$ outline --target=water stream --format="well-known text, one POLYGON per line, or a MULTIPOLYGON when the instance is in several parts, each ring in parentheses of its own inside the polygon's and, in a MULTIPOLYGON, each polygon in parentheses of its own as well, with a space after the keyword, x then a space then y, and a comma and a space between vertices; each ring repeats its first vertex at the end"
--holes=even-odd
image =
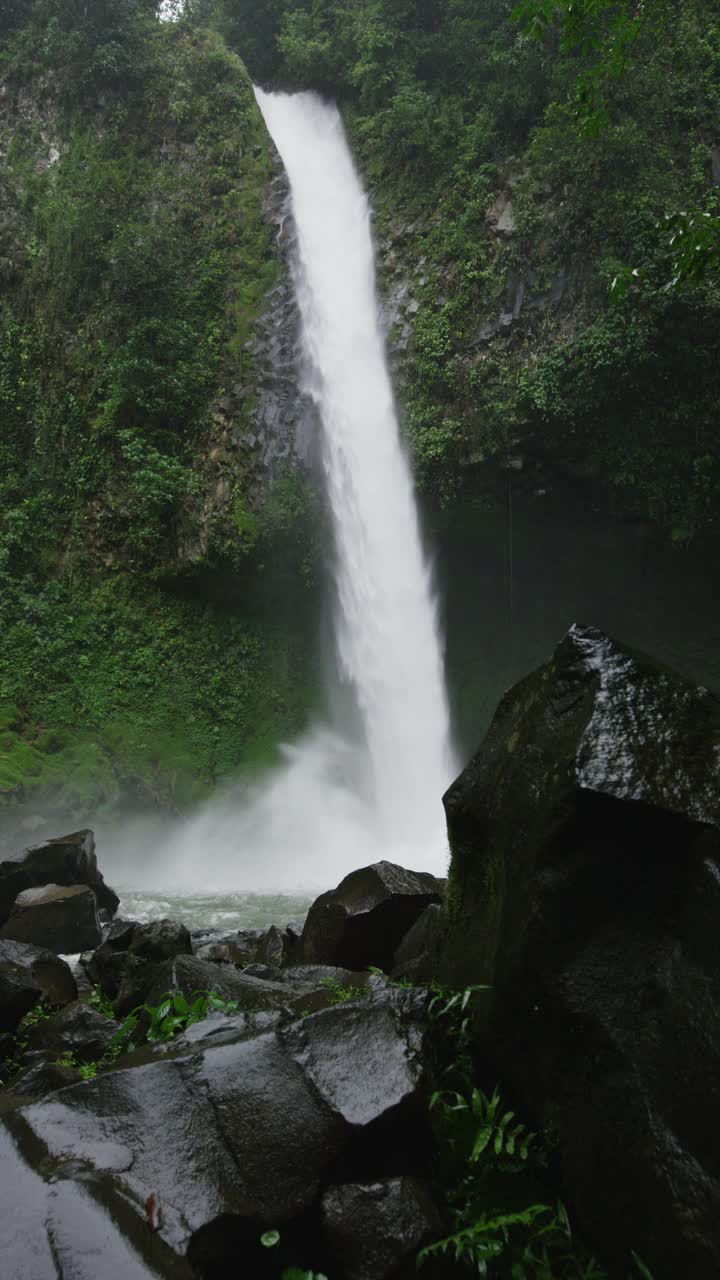
POLYGON ((285 749, 283 765, 256 787, 237 787, 212 803, 147 859, 122 853, 123 872, 135 890, 173 887, 176 893, 239 893, 332 887, 349 869, 383 858, 442 874, 448 862, 441 797, 454 772, 440 635, 429 569, 423 552, 411 474, 400 438, 379 313, 369 204, 353 162, 338 111, 312 94, 286 95, 257 92, 258 103, 288 174, 297 241, 293 273, 302 326, 300 389, 315 401, 321 426, 321 457, 333 532, 334 630, 336 661, 327 679, 342 688, 334 721, 317 726, 302 741, 285 749))

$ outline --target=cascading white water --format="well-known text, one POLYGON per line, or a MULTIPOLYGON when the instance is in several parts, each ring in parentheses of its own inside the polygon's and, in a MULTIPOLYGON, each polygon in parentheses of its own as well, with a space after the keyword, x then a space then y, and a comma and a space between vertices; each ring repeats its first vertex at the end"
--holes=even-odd
POLYGON ((298 244, 296 285, 309 372, 308 389, 317 403, 323 430, 323 457, 336 541, 337 614, 336 633, 341 669, 356 691, 365 730, 375 810, 380 830, 391 840, 426 830, 449 770, 449 728, 441 649, 427 566, 423 558, 411 477, 400 441, 375 292, 375 270, 368 201, 354 167, 338 111, 312 94, 288 95, 256 92, 259 106, 288 173, 298 244))
MULTIPOLYGON (((322 454, 335 542, 335 635, 341 680, 351 687, 359 714, 360 734, 343 725, 320 727, 285 753, 285 765, 259 787, 229 793, 188 824, 167 850, 175 887, 245 889, 331 886, 352 868, 383 858, 442 874, 447 860, 441 796, 453 772, 441 645, 428 567, 423 555, 411 477, 400 439, 377 304, 369 205, 351 157, 338 110, 312 94, 269 94, 256 90, 257 101, 288 173, 297 240, 294 274, 302 327, 304 389, 316 401, 322 430, 322 454)), ((159 859, 151 862, 151 877, 162 882, 159 859)))

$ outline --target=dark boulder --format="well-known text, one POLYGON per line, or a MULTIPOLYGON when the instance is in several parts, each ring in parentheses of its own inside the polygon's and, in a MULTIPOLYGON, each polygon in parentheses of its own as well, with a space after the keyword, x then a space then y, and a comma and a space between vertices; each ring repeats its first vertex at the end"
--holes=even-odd
POLYGON ((77 1067, 59 1064, 49 1055, 42 1051, 23 1055, 23 1068, 10 1082, 9 1091, 15 1103, 21 1104, 30 1099, 40 1098, 76 1082, 81 1078, 77 1067))
POLYGON ((401 1266, 403 1276, 417 1276, 416 1254, 421 1247, 442 1235, 443 1220, 429 1184, 417 1178, 402 1177, 367 1183, 349 1183, 328 1188, 322 1198, 322 1221, 333 1258, 340 1264, 345 1280, 398 1280, 401 1266))
POLYGON ((236 1002, 243 1011, 288 1007, 292 993, 285 987, 247 975, 233 966, 204 961, 195 956, 182 955, 155 965, 129 957, 133 964, 125 971, 116 1002, 117 1015, 124 1017, 133 1009, 144 1002, 156 1006, 167 991, 179 991, 190 1001, 198 993, 212 992, 224 1000, 236 1002))
MULTIPOLYGON (((190 933, 184 925, 169 919, 163 919, 144 924, 135 925, 131 933, 128 948, 129 954, 139 959, 158 961, 169 959, 181 954, 192 955, 192 943, 190 933)), ((117 934, 111 945, 117 946, 118 939, 117 934)))
POLYGON ((0 1033, 14 1032, 22 1019, 42 998, 42 989, 30 974, 5 961, 0 961, 0 1033))
POLYGON ((9 917, 17 895, 27 889, 46 885, 52 883, 63 886, 84 884, 93 889, 98 907, 107 910, 111 916, 116 912, 119 902, 117 895, 105 883, 97 865, 93 831, 83 830, 76 833, 25 849, 0 861, 0 925, 9 917))
POLYGON ((132 968, 144 970, 145 962, 141 960, 132 960, 127 951, 116 949, 110 942, 105 942, 94 951, 81 956, 81 963, 90 982, 100 987, 105 995, 112 1001, 116 999, 123 981, 132 968))
POLYGON ((17 971, 27 975, 41 989, 43 1001, 50 1005, 65 1005, 77 998, 77 985, 69 965, 57 955, 49 950, 26 943, 9 940, 0 940, 0 966, 9 965, 17 971))
POLYGON ((590 628, 573 627, 547 664, 504 697, 481 750, 444 798, 452 850, 450 920, 443 966, 450 982, 488 982, 495 987, 486 1048, 494 1053, 499 1074, 517 1094, 533 1124, 551 1133, 567 1195, 586 1237, 624 1275, 633 1248, 658 1280, 710 1280, 720 1274, 720 1093, 720 704, 712 694, 590 628))
POLYGON ((215 930, 197 930, 192 932, 193 952, 201 958, 231 963, 241 967, 254 962, 260 945, 265 935, 265 931, 260 929, 249 929, 226 933, 215 930))
POLYGON ((110 949, 118 951, 128 951, 136 930, 140 927, 137 922, 120 918, 116 918, 109 926, 103 937, 103 945, 107 945, 110 949))
POLYGON ((255 958, 255 963, 264 964, 275 967, 281 967, 285 961, 285 934, 277 926, 271 925, 266 931, 259 944, 255 958))
POLYGON ((29 943, 63 954, 80 952, 98 945, 102 936, 96 913, 95 895, 86 885, 62 886, 49 884, 45 886, 24 890, 16 899, 10 916, 0 931, 0 938, 29 943))
POLYGON ((30 1051, 41 1051, 53 1059, 71 1057, 79 1063, 95 1062, 103 1058, 111 1043, 113 1037, 119 1029, 119 1024, 107 1018, 91 1007, 79 1001, 71 1004, 50 1017, 37 1023, 28 1030, 27 1040, 30 1051))
POLYGON ((414 1006, 345 1007, 314 1015, 300 1025, 249 1036, 243 1024, 236 1037, 212 1044, 205 1036, 176 1057, 150 1054, 142 1063, 108 1073, 0 1117, 0 1151, 4 1176, 11 1182, 2 1198, 4 1215, 18 1213, 24 1231, 5 1234, 3 1264, 9 1275, 35 1280, 57 1276, 43 1261, 33 1268, 25 1261, 28 1247, 39 1254, 60 1210, 73 1220, 60 1229, 78 1235, 77 1261, 69 1251, 64 1274, 91 1279, 80 1263, 87 1252, 87 1235, 101 1245, 102 1273, 130 1280, 145 1273, 169 1278, 193 1275, 199 1280, 228 1275, 260 1276, 267 1261, 258 1248, 260 1231, 277 1227, 296 1249, 295 1260, 306 1267, 322 1264, 326 1247, 315 1231, 321 1186, 352 1165, 353 1146, 391 1112, 404 1115, 408 1142, 425 1112, 422 1013, 414 1006), (123 1248, 135 1265, 124 1270, 116 1264, 123 1248), (361 1102, 355 1100, 359 1071, 362 1075, 361 1102))
POLYGON ((355 969, 365 969, 369 964, 389 971, 397 945, 428 904, 442 901, 444 882, 427 873, 412 872, 388 862, 383 861, 348 874, 336 889, 321 896, 311 906, 302 935, 303 962, 335 965, 355 969))
POLYGON ((437 966, 437 952, 440 940, 443 916, 441 905, 432 902, 421 914, 401 941, 394 955, 392 972, 394 977, 419 983, 430 983, 435 975, 437 966))

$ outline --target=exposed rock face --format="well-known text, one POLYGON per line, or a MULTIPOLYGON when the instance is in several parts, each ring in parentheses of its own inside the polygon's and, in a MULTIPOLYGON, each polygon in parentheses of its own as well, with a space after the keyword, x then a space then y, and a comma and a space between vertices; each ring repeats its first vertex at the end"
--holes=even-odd
POLYGON ((97 946, 101 940, 102 934, 97 918, 94 891, 85 885, 61 886, 49 884, 42 887, 25 890, 17 896, 10 916, 0 931, 2 938, 41 946, 57 953, 71 954, 97 946))
POLYGON ((64 886, 85 884, 93 889, 98 908, 104 908, 113 916, 120 902, 117 896, 105 883, 97 865, 93 831, 83 830, 67 836, 47 841, 10 856, 0 862, 0 925, 8 919, 17 895, 27 889, 52 884, 64 886))
POLYGON ((0 960, 0 1033, 14 1032, 21 1020, 42 998, 42 990, 29 973, 24 972, 6 961, 0 960))
POLYGON ((573 627, 548 664, 516 687, 502 701, 482 749, 445 796, 452 850, 453 913, 445 972, 454 982, 486 981, 496 988, 488 1045, 536 1124, 549 1132, 557 1146, 567 1196, 576 1208, 580 1227, 605 1255, 623 1265, 633 1248, 659 1280, 685 1275, 707 1280, 720 1274, 720 1169, 720 1108, 717 1091, 720 1066, 720 705, 713 695, 589 628, 573 627))
POLYGON ((77 985, 68 964, 57 955, 49 950, 29 944, 10 940, 0 940, 0 967, 7 965, 31 978, 40 989, 46 1003, 52 1005, 63 1005, 77 998, 77 985))
POLYGON ((87 1005, 78 1001, 69 1005, 51 1017, 36 1024, 28 1031, 29 1050, 42 1052, 54 1060, 70 1055, 81 1063, 95 1062, 103 1057, 114 1035, 119 1029, 119 1025, 87 1005))
POLYGON ((395 952, 393 960, 393 976, 403 979, 410 979, 419 983, 429 983, 434 978, 437 965, 436 952, 440 936, 442 923, 442 908, 439 904, 431 903, 425 909, 402 939, 395 952))
POLYGON ((422 1180, 406 1177, 361 1184, 351 1183, 329 1188, 322 1198, 322 1217, 331 1248, 344 1262, 343 1274, 347 1280, 382 1280, 397 1276, 397 1268, 404 1262, 411 1262, 410 1276, 416 1273, 415 1255, 422 1245, 441 1234, 443 1223, 429 1185, 422 1180))
MULTIPOLYGON (((5 1243, 4 1264, 15 1280, 40 1280, 65 1274, 90 1279, 91 1272, 83 1267, 89 1240, 102 1241, 103 1272, 117 1276, 209 1277, 236 1274, 238 1256, 248 1277, 265 1275, 259 1232, 277 1226, 294 1247, 294 1261, 304 1267, 323 1266, 328 1247, 314 1216, 322 1182, 353 1167, 355 1145, 362 1140, 365 1156, 379 1124, 391 1112, 402 1120, 394 1130, 401 1161, 403 1136, 409 1141, 424 1113, 423 1018, 412 1001, 367 1005, 360 1020, 358 1007, 332 1009, 293 1025, 250 1036, 240 1028, 234 1038, 218 1044, 202 1039, 170 1058, 161 1053, 144 1064, 103 1075, 3 1117, 0 1133, 4 1215, 18 1213, 23 1231, 11 1230, 5 1243), (67 1271, 52 1268, 58 1239, 72 1241, 66 1252, 67 1271), (361 1105, 357 1101, 357 1051, 361 1047, 364 1078, 361 1105), (226 1259, 235 1270, 222 1270, 226 1259)), ((356 1247, 343 1242, 339 1225, 334 1239, 339 1255, 356 1247)))
POLYGON ((371 965, 390 970, 396 947, 427 905, 442 901, 444 883, 427 873, 412 872, 388 862, 383 861, 349 874, 336 889, 319 897, 310 908, 302 936, 303 959, 305 963, 338 965, 358 970, 371 965))
MULTIPOLYGON (((162 919, 145 924, 137 925, 133 928, 128 949, 130 955, 143 960, 161 961, 182 954, 191 955, 192 945, 190 933, 184 925, 169 919, 162 919)), ((113 942, 117 945, 126 935, 119 936, 116 932, 113 942)))

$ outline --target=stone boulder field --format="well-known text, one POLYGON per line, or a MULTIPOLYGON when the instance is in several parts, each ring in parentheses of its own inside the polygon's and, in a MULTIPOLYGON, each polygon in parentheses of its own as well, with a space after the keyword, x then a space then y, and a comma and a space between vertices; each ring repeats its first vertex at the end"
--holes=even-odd
POLYGON ((98 871, 92 832, 86 830, 5 857, 0 866, 0 1158, 2 1274, 17 1280, 132 1280, 136 1277, 386 1280, 463 1275, 610 1280, 707 1280, 720 1274, 720 1111, 716 1102, 720 1065, 720 706, 712 694, 590 628, 575 626, 545 665, 504 697, 483 746, 445 796, 451 851, 449 882, 380 861, 352 873, 313 904, 304 923, 228 933, 188 929, 171 919, 141 923, 118 916, 118 900, 98 871))

